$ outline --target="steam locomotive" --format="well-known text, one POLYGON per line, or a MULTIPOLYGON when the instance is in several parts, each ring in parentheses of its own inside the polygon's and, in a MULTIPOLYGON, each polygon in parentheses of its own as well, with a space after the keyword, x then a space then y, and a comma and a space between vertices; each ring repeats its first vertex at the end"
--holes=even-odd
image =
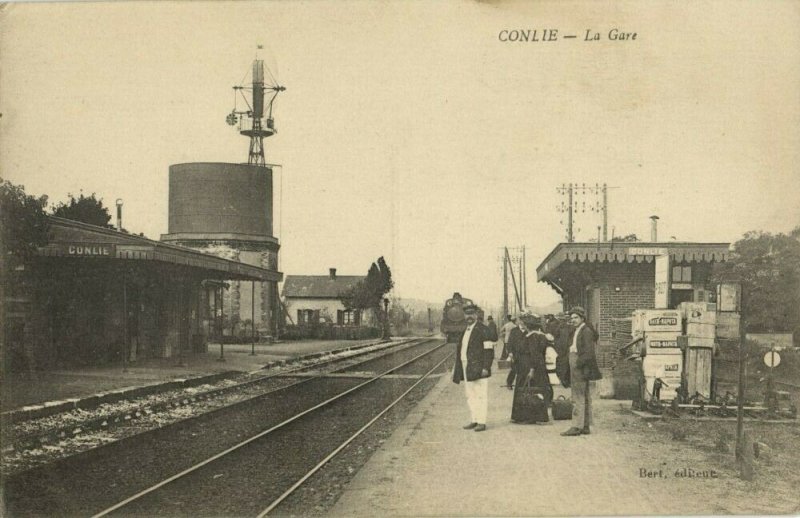
POLYGON ((451 298, 446 300, 442 314, 442 320, 440 326, 440 330, 447 339, 447 342, 455 342, 458 338, 459 334, 463 332, 467 326, 463 309, 464 306, 473 304, 472 299, 464 298, 456 291, 451 298))

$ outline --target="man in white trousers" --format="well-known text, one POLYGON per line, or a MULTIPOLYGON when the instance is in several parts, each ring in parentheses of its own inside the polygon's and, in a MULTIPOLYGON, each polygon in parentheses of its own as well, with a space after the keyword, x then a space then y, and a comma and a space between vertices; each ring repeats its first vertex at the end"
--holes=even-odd
POLYGON ((467 327, 456 342, 457 346, 456 362, 453 375, 453 381, 457 384, 464 381, 466 398, 470 410, 471 420, 463 429, 479 432, 486 430, 486 425, 488 410, 488 381, 491 374, 491 367, 494 357, 494 344, 485 325, 477 320, 478 306, 471 305, 463 307, 464 311, 467 327))

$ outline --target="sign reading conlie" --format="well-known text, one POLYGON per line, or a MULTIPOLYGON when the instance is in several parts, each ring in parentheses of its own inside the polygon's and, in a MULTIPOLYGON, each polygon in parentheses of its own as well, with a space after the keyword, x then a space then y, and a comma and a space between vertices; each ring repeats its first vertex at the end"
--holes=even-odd
POLYGON ((113 258, 116 256, 115 245, 108 243, 60 243, 59 247, 64 255, 71 257, 85 257, 108 258, 113 258))

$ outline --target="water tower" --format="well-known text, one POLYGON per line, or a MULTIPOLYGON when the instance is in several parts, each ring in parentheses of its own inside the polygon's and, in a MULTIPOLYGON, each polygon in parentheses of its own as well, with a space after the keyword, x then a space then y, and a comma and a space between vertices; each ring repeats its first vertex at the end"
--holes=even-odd
MULTIPOLYGON (((247 163, 198 162, 174 164, 169 167, 169 208, 168 233, 161 236, 161 240, 274 271, 278 270, 279 240, 273 235, 273 169, 265 161, 263 140, 276 133, 272 112, 275 96, 286 88, 274 84, 265 84, 265 69, 263 60, 255 59, 252 66, 252 87, 234 86, 235 100, 242 99, 246 108, 238 109, 235 101, 233 110, 226 118, 227 124, 238 127, 240 134, 249 138, 250 143, 247 163)), ((233 327, 227 327, 226 332, 239 331, 249 332, 249 326, 242 324, 254 315, 255 328, 263 335, 273 335, 280 313, 277 282, 270 281, 253 283, 247 282, 231 282, 224 293, 223 308, 233 327)))

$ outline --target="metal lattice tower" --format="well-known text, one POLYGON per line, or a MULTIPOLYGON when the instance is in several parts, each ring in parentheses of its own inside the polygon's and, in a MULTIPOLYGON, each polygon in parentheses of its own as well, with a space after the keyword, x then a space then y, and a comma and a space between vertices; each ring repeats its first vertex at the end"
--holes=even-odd
POLYGON ((253 165, 266 166, 264 151, 264 138, 274 135, 276 132, 272 115, 272 109, 275 98, 279 92, 285 91, 285 87, 276 84, 270 85, 265 85, 264 66, 263 60, 255 59, 252 66, 252 87, 233 86, 235 92, 234 102, 235 104, 239 94, 247 106, 248 110, 237 110, 236 105, 226 119, 228 125, 234 125, 238 122, 240 134, 250 138, 250 142, 248 158, 248 164, 253 165), (268 102, 266 116, 265 113, 265 91, 273 92, 268 102), (244 93, 248 89, 251 93, 252 105, 248 100, 244 93))

